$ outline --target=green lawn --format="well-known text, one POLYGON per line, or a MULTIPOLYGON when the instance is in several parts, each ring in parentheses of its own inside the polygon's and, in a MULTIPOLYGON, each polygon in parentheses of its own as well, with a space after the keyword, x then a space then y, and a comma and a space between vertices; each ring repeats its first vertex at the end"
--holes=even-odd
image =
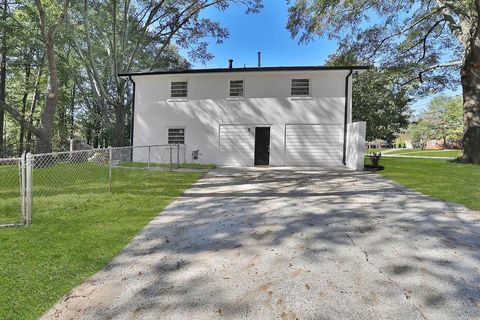
POLYGON ((403 149, 387 153, 390 154, 409 155, 416 156, 437 157, 458 157, 462 155, 462 151, 460 150, 434 150, 414 149, 403 149))
MULTIPOLYGON (((119 167, 126 167, 145 168, 149 165, 145 162, 132 162, 120 161, 118 164, 119 167)), ((214 165, 196 164, 179 164, 178 168, 197 169, 211 169, 215 167, 214 165)), ((150 167, 152 168, 157 167, 166 168, 170 168, 170 164, 154 163, 150 163, 150 167)), ((173 169, 177 168, 175 162, 172 166, 173 169)))
MULTIPOLYGON (((146 171, 140 170, 115 169, 113 173, 114 183, 113 193, 108 193, 108 184, 104 178, 108 176, 108 168, 99 165, 86 163, 79 166, 91 167, 87 170, 67 171, 73 167, 61 166, 34 169, 34 189, 33 224, 29 227, 0 229, 0 319, 36 319, 71 289, 102 268, 159 212, 177 197, 203 174, 198 172, 151 172, 151 177, 146 171), (87 171, 87 174, 78 174, 87 171)), ((8 192, 0 188, 3 203, 8 192)), ((15 198, 13 190, 7 202, 15 198)))
POLYGON ((413 156, 434 157, 449 157, 456 158, 462 155, 462 150, 436 150, 414 149, 400 149, 396 150, 390 149, 367 149, 366 152, 368 154, 375 152, 382 152, 383 154, 394 155, 400 155, 405 156, 409 155, 413 156))
MULTIPOLYGON (((401 184, 409 188, 430 196, 446 201, 462 204, 474 210, 480 211, 480 165, 470 165, 441 160, 427 159, 403 158, 387 158, 383 157, 380 161, 380 166, 384 166, 384 170, 376 171, 381 175, 401 184)), ((365 164, 371 164, 369 157, 365 164)))
POLYGON ((420 150, 422 151, 418 151, 409 153, 411 155, 417 156, 438 157, 448 157, 457 158, 463 155, 461 150, 420 150))
POLYGON ((382 153, 388 150, 392 150, 391 149, 379 148, 369 148, 371 149, 367 149, 366 148, 365 153, 369 154, 374 153, 382 152, 382 153))

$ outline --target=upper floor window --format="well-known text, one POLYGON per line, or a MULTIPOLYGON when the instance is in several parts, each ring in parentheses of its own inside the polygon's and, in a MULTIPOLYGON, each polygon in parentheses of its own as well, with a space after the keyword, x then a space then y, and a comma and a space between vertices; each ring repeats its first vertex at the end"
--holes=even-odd
POLYGON ((168 128, 168 144, 184 144, 185 142, 185 128, 168 128))
POLYGON ((309 96, 310 94, 310 80, 308 79, 292 79, 291 86, 291 95, 294 96, 309 96))
POLYGON ((171 82, 171 97, 174 98, 186 98, 188 94, 188 82, 186 81, 179 81, 175 82, 171 82))
POLYGON ((230 91, 229 93, 230 97, 243 97, 244 95, 244 81, 242 80, 231 80, 230 83, 230 91))

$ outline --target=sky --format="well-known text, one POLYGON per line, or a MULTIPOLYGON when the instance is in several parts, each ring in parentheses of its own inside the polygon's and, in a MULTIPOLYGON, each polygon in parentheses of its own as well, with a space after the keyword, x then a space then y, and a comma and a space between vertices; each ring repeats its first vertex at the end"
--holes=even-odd
POLYGON ((219 21, 221 25, 228 28, 231 36, 218 46, 214 41, 210 41, 210 50, 216 57, 205 65, 195 62, 194 68, 217 67, 227 67, 229 58, 234 59, 234 66, 239 67, 248 66, 257 66, 257 52, 262 51, 262 66, 323 65, 329 54, 334 53, 336 48, 336 42, 323 39, 304 45, 298 45, 296 40, 292 39, 286 28, 288 13, 288 8, 285 0, 264 0, 264 9, 257 14, 246 14, 243 6, 233 5, 224 13, 212 8, 206 11, 203 16, 219 21))
MULTIPOLYGON (((222 44, 216 44, 214 40, 209 41, 209 50, 215 57, 205 64, 199 63, 193 63, 193 68, 220 68, 227 67, 229 58, 234 60, 234 67, 253 67, 257 65, 257 52, 262 51, 262 66, 287 66, 310 65, 323 65, 330 54, 335 53, 337 48, 336 41, 318 37, 313 41, 306 44, 298 44, 298 39, 292 39, 286 27, 288 16, 288 8, 285 0, 263 0, 264 8, 257 14, 246 14, 243 6, 232 5, 227 11, 221 12, 212 8, 205 11, 203 15, 219 22, 223 26, 228 28, 230 35, 222 44)), ((415 114, 426 108, 431 97, 415 101, 412 107, 415 114)), ((460 87, 457 91, 445 91, 444 95, 457 95, 461 93, 460 87)))

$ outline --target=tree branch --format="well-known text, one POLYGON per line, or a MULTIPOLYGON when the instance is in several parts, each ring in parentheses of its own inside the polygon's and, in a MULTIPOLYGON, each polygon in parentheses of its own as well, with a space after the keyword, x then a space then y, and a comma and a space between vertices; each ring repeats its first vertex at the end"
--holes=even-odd
MULTIPOLYGON (((201 5, 194 10, 183 19, 183 21, 179 19, 176 24, 172 29, 169 36, 167 38, 160 49, 158 50, 153 62, 154 63, 158 60, 162 53, 165 49, 170 43, 172 39, 183 26, 188 23, 193 16, 197 14, 202 10, 215 5, 221 2, 221 0, 218 0, 210 3, 206 2, 201 5)), ((179 14, 179 17, 182 17, 189 9, 193 7, 193 4, 188 7, 179 14)), ((152 70, 153 64, 152 64, 148 70, 152 70)))
POLYGON ((100 76, 95 64, 91 40, 90 35, 90 26, 88 14, 88 6, 87 1, 84 1, 84 7, 83 5, 82 15, 84 24, 85 34, 85 42, 87 47, 86 54, 84 54, 82 49, 82 45, 76 42, 74 47, 76 51, 80 57, 84 62, 86 67, 91 73, 95 82, 95 87, 98 91, 101 96, 111 104, 115 106, 115 102, 104 88, 102 85, 101 76, 100 76))
POLYGON ((445 22, 445 20, 441 19, 443 20, 438 21, 428 30, 426 34, 423 38, 423 52, 422 57, 416 62, 418 63, 425 59, 426 54, 427 50, 427 41, 429 36, 440 23, 445 22))
POLYGON ((1 109, 7 112, 18 122, 28 130, 38 137, 41 133, 39 129, 35 127, 28 121, 23 116, 16 108, 12 106, 0 101, 0 109, 1 109))
POLYGON ((452 5, 443 1, 445 0, 437 0, 438 3, 442 5, 442 13, 445 21, 447 21, 450 31, 463 43, 462 39, 463 31, 461 27, 456 23, 455 19, 451 13, 452 5))
MULTIPOLYGON (((406 33, 425 20, 440 12, 446 8, 445 6, 440 6, 429 12, 417 19, 411 24, 405 28, 386 37, 382 39, 378 45, 376 47, 373 52, 368 58, 368 60, 372 59, 377 53, 383 45, 388 40, 406 33)), ((412 48, 418 45, 419 44, 418 42, 415 46, 411 47, 408 51, 412 48)))
POLYGON ((443 22, 447 22, 443 19, 441 19, 433 24, 422 38, 414 44, 407 49, 402 52, 404 53, 408 52, 411 50, 421 44, 423 44, 423 52, 422 57, 416 62, 418 63, 422 61, 425 58, 427 50, 427 42, 428 38, 437 26, 443 22))
POLYGON ((402 33, 404 33, 412 29, 423 21, 427 19, 440 12, 446 8, 446 6, 441 6, 436 8, 430 12, 424 15, 418 19, 409 26, 402 31, 402 33))
POLYGON ((419 72, 417 77, 415 77, 401 84, 401 86, 404 86, 413 82, 418 79, 421 82, 423 82, 423 74, 424 74, 435 69, 442 68, 457 66, 459 66, 463 65, 463 61, 452 61, 454 62, 450 62, 441 64, 437 64, 429 67, 419 72))

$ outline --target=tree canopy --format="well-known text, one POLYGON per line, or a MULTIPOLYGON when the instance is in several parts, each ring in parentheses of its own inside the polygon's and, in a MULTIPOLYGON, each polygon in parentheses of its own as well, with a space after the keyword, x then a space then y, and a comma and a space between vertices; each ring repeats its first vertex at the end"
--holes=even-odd
MULTIPOLYGON (((395 80, 396 72, 374 68, 372 70, 353 76, 352 103, 352 117, 353 121, 367 121, 367 127, 366 137, 367 141, 380 140, 393 141, 400 132, 408 126, 410 113, 408 105, 410 101, 405 89, 400 86, 396 85, 395 80)), ((344 65, 354 65, 359 63, 354 53, 351 51, 346 53, 331 55, 327 61, 327 65, 341 66, 344 65)))
POLYGON ((464 124, 464 133, 463 137, 464 149, 463 161, 468 162, 480 163, 480 75, 478 71, 480 64, 480 0, 367 0, 361 1, 347 0, 296 0, 290 2, 288 28, 293 36, 298 38, 300 42, 306 42, 317 36, 325 36, 340 41, 339 51, 355 51, 358 57, 366 63, 374 63, 380 67, 398 71, 396 83, 421 94, 437 93, 447 87, 462 84, 463 92, 464 124))
POLYGON ((381 70, 376 69, 359 75, 354 78, 354 84, 352 92, 353 99, 352 108, 352 115, 353 121, 367 121, 367 141, 379 139, 389 141, 393 141, 398 133, 408 126, 410 112, 408 106, 409 99, 404 90, 394 90, 391 75, 381 70))
POLYGON ((457 97, 439 96, 432 99, 426 110, 420 113, 408 128, 406 135, 417 147, 425 147, 428 140, 443 140, 445 148, 449 144, 457 146, 462 137, 463 131, 463 117, 462 98, 458 96, 457 97))
POLYGON ((0 25, 1 29, 0 56, 2 60, 0 74, 0 118, 6 116, 5 129, 0 123, 0 156, 14 155, 26 150, 36 150, 42 152, 68 149, 69 139, 77 137, 84 139, 93 146, 126 145, 130 137, 129 127, 132 98, 132 88, 125 79, 119 78, 116 74, 142 70, 165 69, 186 69, 190 67, 189 61, 207 61, 213 57, 208 49, 207 38, 220 43, 229 36, 228 30, 217 22, 202 15, 206 9, 213 8, 222 11, 233 5, 244 7, 246 13, 257 13, 262 7, 261 0, 177 0, 173 1, 129 0, 0 0, 0 25), (181 48, 189 57, 184 57, 179 54, 181 48))

